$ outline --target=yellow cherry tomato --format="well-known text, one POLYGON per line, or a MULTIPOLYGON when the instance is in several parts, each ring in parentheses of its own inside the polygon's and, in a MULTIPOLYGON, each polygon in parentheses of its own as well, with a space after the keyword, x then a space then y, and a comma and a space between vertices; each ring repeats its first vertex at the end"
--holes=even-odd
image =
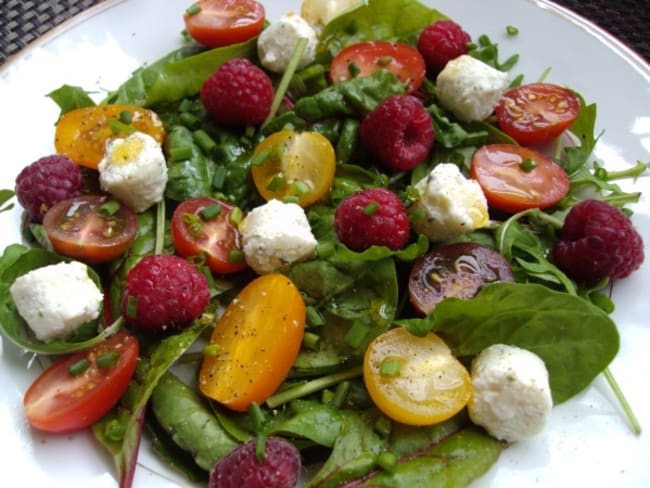
POLYGON ((432 333, 420 338, 412 334, 405 328, 397 327, 386 332, 379 336, 369 345, 364 357, 364 381, 371 398, 383 413, 394 420, 408 425, 429 425, 441 422, 453 416, 465 407, 471 397, 471 380, 467 369, 452 355, 451 351, 441 338, 432 333))
POLYGON ((317 201, 328 193, 332 185, 336 166, 335 151, 329 140, 318 132, 296 132, 284 130, 275 133, 263 140, 255 149, 252 171, 253 180, 258 191, 267 200, 275 199, 287 201, 287 197, 296 199, 298 204, 305 207, 317 201))
POLYGON ((99 105, 76 109, 65 113, 57 123, 55 133, 55 147, 57 152, 66 156, 76 163, 89 168, 96 169, 104 154, 107 141, 118 137, 122 138, 128 136, 130 132, 137 131, 147 133, 162 144, 166 134, 162 121, 156 113, 148 109, 132 105, 99 105))
POLYGON ((302 342, 306 317, 306 308, 301 294, 289 278, 281 274, 275 273, 260 276, 248 284, 229 305, 217 323, 210 339, 210 345, 214 355, 205 354, 199 375, 199 388, 207 396, 236 411, 246 411, 253 401, 260 404, 276 391, 285 379, 299 352, 302 342))

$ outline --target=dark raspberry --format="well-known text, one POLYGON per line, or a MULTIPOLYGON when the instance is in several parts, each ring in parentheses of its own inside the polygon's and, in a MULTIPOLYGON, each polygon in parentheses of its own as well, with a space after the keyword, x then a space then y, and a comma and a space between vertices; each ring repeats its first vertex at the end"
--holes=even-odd
POLYGON ((154 255, 145 257, 129 271, 121 304, 121 312, 128 323, 145 330, 163 330, 168 327, 177 328, 200 316, 210 301, 210 293, 207 278, 197 270, 195 266, 185 259, 172 255, 154 255))
POLYGON ((604 202, 596 200, 586 200, 575 205, 566 216, 559 240, 552 249, 552 261, 569 276, 579 282, 588 282, 597 281, 604 278, 617 279, 623 278, 639 268, 644 259, 643 241, 640 235, 634 228, 630 220, 622 211, 604 202))
POLYGON ((229 60, 222 64, 212 76, 206 80, 201 89, 201 100, 208 111, 215 121, 224 125, 238 127, 261 124, 269 114, 273 98, 273 85, 267 74, 246 58, 229 60))
POLYGON ((437 74, 444 68, 447 62, 455 58, 468 52, 468 45, 471 41, 471 37, 456 23, 450 20, 440 20, 426 27, 421 33, 418 40, 417 48, 424 59, 427 67, 427 71, 431 74, 437 74))
POLYGON ((380 163, 391 170, 402 171, 410 170, 426 158, 435 140, 435 132, 431 116, 417 98, 407 95, 397 95, 388 98, 381 102, 362 122, 360 128, 360 141, 373 157, 377 158, 380 163))
POLYGON ((299 451, 290 442, 278 437, 268 437, 265 442, 264 458, 260 461, 256 455, 257 440, 250 440, 240 446, 220 460, 211 471, 209 484, 210 488, 294 488, 298 485, 302 464, 299 451))
POLYGON ((20 172, 15 181, 15 192, 18 201, 32 221, 41 222, 46 211, 56 203, 80 195, 83 184, 83 178, 80 168, 65 156, 53 155, 41 158, 27 166, 20 172))
POLYGON ((360 191, 344 199, 336 209, 334 225, 335 231, 341 242, 354 251, 362 251, 373 245, 384 246, 394 250, 400 249, 405 246, 409 238, 409 220, 403 203, 397 195, 391 191, 383 188, 372 188, 360 191))

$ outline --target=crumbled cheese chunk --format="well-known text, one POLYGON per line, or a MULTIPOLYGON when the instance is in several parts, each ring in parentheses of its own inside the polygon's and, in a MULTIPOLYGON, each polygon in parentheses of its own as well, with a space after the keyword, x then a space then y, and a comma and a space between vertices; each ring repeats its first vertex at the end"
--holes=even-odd
POLYGON ((294 203, 286 203, 273 199, 249 212, 238 226, 242 236, 243 249, 246 260, 250 267, 260 274, 270 273, 283 268, 293 263, 313 256, 316 250, 317 242, 312 232, 304 210, 298 205, 294 203))
POLYGON ((301 8, 301 16, 311 24, 318 33, 333 19, 345 11, 364 2, 361 0, 303 0, 301 8))
POLYGON ((431 241, 444 241, 485 226, 489 220, 487 201, 479 184, 474 180, 465 178, 454 163, 439 163, 429 174, 415 185, 420 197, 418 201, 412 205, 409 211, 413 227, 416 232, 426 235, 431 241))
POLYGON ((445 68, 437 75, 435 92, 440 104, 445 108, 449 110, 459 119, 466 122, 483 120, 492 113, 500 97, 509 84, 507 73, 495 69, 483 62, 469 55, 462 55, 446 63, 445 68))
POLYGON ((103 294, 89 276, 87 265, 74 261, 60 263, 35 269, 17 278, 10 288, 10 292, 19 313, 27 323, 38 339, 45 342, 67 337, 81 325, 99 316, 103 300, 103 294))
POLYGON ((101 189, 110 193, 137 212, 142 212, 162 200, 167 180, 167 168, 165 158, 160 144, 153 138, 147 134, 140 132, 135 132, 125 138, 118 138, 108 142, 106 152, 98 166, 101 189))
POLYGON ((468 406, 470 418, 476 424, 485 428, 488 433, 498 439, 509 442, 514 442, 526 439, 542 431, 553 407, 547 368, 541 358, 528 350, 509 345, 497 344, 484 349, 473 361, 471 371, 473 395, 468 406))
POLYGON ((303 68, 315 60, 317 41, 317 34, 306 20, 296 14, 289 12, 263 30, 259 35, 257 43, 258 54, 261 64, 270 71, 277 73, 283 73, 290 63, 294 48, 300 39, 305 38, 307 42, 297 69, 303 68))

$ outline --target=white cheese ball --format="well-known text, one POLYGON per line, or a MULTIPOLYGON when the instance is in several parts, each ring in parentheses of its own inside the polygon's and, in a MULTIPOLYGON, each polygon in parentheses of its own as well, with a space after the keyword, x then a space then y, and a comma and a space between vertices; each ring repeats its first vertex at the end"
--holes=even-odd
POLYGON ((447 63, 444 69, 437 75, 435 93, 441 105, 452 112, 459 120, 466 122, 483 120, 492 113, 500 97, 508 86, 509 82, 507 73, 495 69, 483 62, 469 55, 461 55, 447 63))
POLYGON ((162 147, 153 137, 141 132, 135 132, 125 138, 117 138, 108 142, 105 154, 98 166, 101 189, 110 193, 137 212, 142 212, 162 200, 167 180, 167 167, 162 147))
POLYGON ((300 39, 305 38, 307 42, 297 69, 303 68, 315 60, 317 37, 316 33, 309 23, 299 15, 289 12, 263 30, 258 37, 257 46, 258 54, 261 64, 270 71, 277 73, 283 73, 290 63, 294 49, 300 39))
POLYGON ((419 193, 419 200, 412 205, 409 210, 413 229, 417 232, 425 235, 433 242, 444 241, 485 226, 489 220, 487 201, 479 184, 474 180, 466 178, 454 163, 440 163, 424 178, 417 183, 415 187, 419 193))
POLYGON ((301 8, 301 16, 311 24, 317 32, 321 31, 323 27, 333 19, 345 11, 364 2, 361 0, 303 0, 301 8))
POLYGON ((10 288, 10 292, 19 313, 39 340, 46 342, 67 337, 81 325, 99 316, 103 301, 103 294, 89 276, 87 265, 74 261, 64 262, 35 269, 17 278, 10 288))
POLYGON ((476 424, 485 428, 488 433, 497 439, 509 442, 521 441, 542 431, 547 422, 553 407, 547 368, 541 358, 528 350, 509 345, 497 344, 484 349, 473 361, 471 371, 473 395, 468 405, 470 418, 476 424))
POLYGON ((282 269, 295 262, 309 258, 315 254, 317 242, 312 232, 304 210, 298 205, 294 203, 284 203, 278 200, 272 199, 265 204, 255 208, 243 219, 239 226, 242 239, 244 255, 249 266, 259 274, 270 273, 282 269))

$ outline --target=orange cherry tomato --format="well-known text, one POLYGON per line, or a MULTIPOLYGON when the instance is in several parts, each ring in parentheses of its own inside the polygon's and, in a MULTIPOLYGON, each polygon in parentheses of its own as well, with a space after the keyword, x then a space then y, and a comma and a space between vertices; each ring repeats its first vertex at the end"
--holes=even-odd
POLYGON ((580 108, 580 104, 576 95, 566 88, 557 85, 546 83, 532 83, 513 88, 503 94, 496 106, 495 111, 500 128, 519 143, 525 145, 534 145, 548 143, 565 131, 577 118, 580 108))
POLYGON ((470 173, 471 177, 478 181, 487 199, 489 207, 509 213, 514 213, 532 208, 544 209, 558 203, 569 191, 569 178, 564 169, 544 154, 525 147, 509 144, 493 144, 481 147, 474 154, 471 160, 470 173))
POLYGON ((92 264, 102 263, 114 260, 128 249, 136 237, 138 221, 136 213, 130 208, 107 196, 91 195, 83 195, 59 202, 50 208, 44 216, 43 225, 53 249, 59 254, 77 259, 92 264))
POLYGON ((55 146, 58 153, 65 155, 78 164, 95 170, 104 155, 107 140, 119 137, 123 138, 129 135, 129 130, 137 130, 148 134, 162 144, 166 134, 162 121, 156 113, 148 109, 131 105, 99 105, 76 109, 65 113, 57 123, 55 133, 55 146))
POLYGON ((265 10, 262 4, 254 0, 200 0, 191 7, 187 9, 184 15, 184 20, 188 34, 199 43, 211 48, 243 42, 257 35, 263 29, 265 18, 265 10))
POLYGON ((305 207, 314 203, 326 195, 332 186, 336 167, 336 158, 334 148, 328 139, 319 133, 310 131, 298 132, 284 130, 275 133, 263 140, 255 149, 252 175, 255 186, 259 192, 267 201, 273 199, 284 200, 288 197, 296 198, 299 205, 305 207))
POLYGON ((385 41, 365 41, 350 45, 339 52, 332 61, 330 67, 330 77, 333 83, 350 79, 359 76, 367 76, 382 68, 387 70, 394 74, 399 80, 408 85, 407 92, 411 93, 419 88, 424 80, 426 69, 425 61, 418 50, 406 44, 396 43, 385 41))
POLYGON ((54 363, 43 372, 28 389, 24 396, 23 404, 28 422, 34 427, 45 432, 58 433, 74 432, 90 426, 106 414, 119 400, 124 393, 134 373, 139 352, 139 345, 136 337, 123 332, 118 332, 93 348, 63 358, 54 363), (71 374, 71 368, 84 359, 88 367, 80 369, 76 375, 71 374), (104 365, 100 358, 103 357, 108 360, 104 365))
POLYGON ((306 308, 302 296, 290 279, 281 274, 274 273, 260 276, 249 283, 229 305, 215 326, 210 342, 217 350, 215 356, 205 355, 199 375, 199 388, 207 396, 236 411, 246 411, 253 401, 260 404, 276 391, 285 379, 293 364, 301 347, 306 317, 306 308))
POLYGON ((436 334, 430 333, 423 337, 418 337, 401 327, 396 327, 380 335, 369 345, 364 356, 363 378, 367 389, 373 401, 384 414, 396 421, 410 425, 429 425, 441 422, 453 416, 465 407, 471 397, 471 380, 468 371, 452 354, 448 346, 436 334))

